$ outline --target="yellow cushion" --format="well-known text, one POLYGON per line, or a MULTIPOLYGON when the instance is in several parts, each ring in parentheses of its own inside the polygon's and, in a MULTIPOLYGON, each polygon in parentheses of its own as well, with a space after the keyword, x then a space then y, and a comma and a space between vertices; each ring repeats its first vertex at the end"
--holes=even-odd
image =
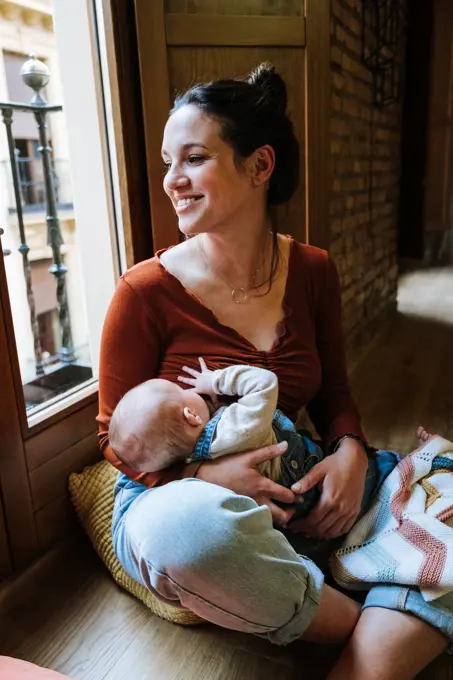
POLYGON ((69 487, 70 495, 78 516, 85 530, 98 554, 109 570, 117 584, 138 598, 157 615, 172 622, 184 625, 194 625, 203 622, 198 616, 188 610, 175 607, 163 603, 142 585, 137 582, 126 573, 120 564, 114 553, 111 534, 111 523, 114 503, 113 488, 117 475, 115 468, 105 460, 86 468, 80 473, 71 474, 69 480, 69 487))

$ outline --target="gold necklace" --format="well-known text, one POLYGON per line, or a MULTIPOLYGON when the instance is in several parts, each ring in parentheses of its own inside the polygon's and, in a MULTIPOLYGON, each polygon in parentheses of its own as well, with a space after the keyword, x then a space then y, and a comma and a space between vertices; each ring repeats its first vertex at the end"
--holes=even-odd
POLYGON ((263 259, 260 265, 251 276, 250 283, 244 287, 237 287, 233 286, 217 271, 210 265, 201 242, 201 235, 198 236, 198 244, 206 269, 211 271, 227 285, 231 290, 231 294, 234 304, 243 304, 249 301, 249 297, 248 293, 250 289, 255 287, 255 280, 257 275, 263 267, 265 256, 263 256, 263 259))

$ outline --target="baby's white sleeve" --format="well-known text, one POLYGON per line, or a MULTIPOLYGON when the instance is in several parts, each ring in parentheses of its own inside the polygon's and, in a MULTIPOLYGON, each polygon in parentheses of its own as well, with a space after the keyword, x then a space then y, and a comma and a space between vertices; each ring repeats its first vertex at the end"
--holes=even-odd
POLYGON ((273 440, 272 429, 272 423, 278 399, 278 379, 273 372, 252 366, 244 365, 234 365, 214 372, 213 379, 213 389, 218 395, 238 396, 239 400, 227 407, 218 423, 214 440, 211 447, 212 456, 223 454, 237 453, 271 444, 273 440))

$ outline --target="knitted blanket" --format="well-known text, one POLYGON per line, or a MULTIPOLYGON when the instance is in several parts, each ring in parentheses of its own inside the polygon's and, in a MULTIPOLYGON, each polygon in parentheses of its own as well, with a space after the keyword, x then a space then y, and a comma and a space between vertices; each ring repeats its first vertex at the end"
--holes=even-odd
POLYGON ((332 555, 331 562, 332 574, 337 582, 346 589, 370 589, 375 583, 389 583, 418 586, 425 600, 431 601, 453 590, 453 443, 441 437, 436 436, 400 461, 396 467, 384 481, 377 493, 371 507, 349 532, 341 548, 332 555))

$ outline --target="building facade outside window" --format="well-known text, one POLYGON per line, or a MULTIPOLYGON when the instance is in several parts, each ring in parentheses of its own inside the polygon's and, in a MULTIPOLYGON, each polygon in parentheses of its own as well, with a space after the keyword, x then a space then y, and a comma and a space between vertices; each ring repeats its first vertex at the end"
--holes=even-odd
POLYGON ((29 419, 44 418, 43 409, 81 388, 96 389, 98 348, 103 318, 119 274, 118 249, 113 203, 111 156, 107 152, 107 128, 100 73, 98 43, 90 25, 91 16, 86 3, 71 7, 63 0, 42 0, 32 3, 21 0, 6 0, 0 4, 0 102, 30 103, 34 93, 21 76, 21 68, 32 53, 49 68, 51 78, 42 93, 48 105, 63 105, 63 110, 47 114, 47 143, 50 148, 50 173, 54 191, 62 243, 60 250, 62 265, 68 270, 64 277, 73 356, 69 361, 62 360, 62 330, 52 248, 49 244, 46 181, 40 148, 38 125, 32 112, 14 110, 12 128, 24 231, 32 287, 35 324, 30 317, 30 296, 24 274, 23 247, 6 128, 0 119, 0 227, 3 231, 2 243, 18 358, 29 419), (74 79, 71 60, 81 65, 74 79), (54 15, 59 12, 61 18, 55 31, 54 15), (41 361, 37 362, 37 340, 41 361))

